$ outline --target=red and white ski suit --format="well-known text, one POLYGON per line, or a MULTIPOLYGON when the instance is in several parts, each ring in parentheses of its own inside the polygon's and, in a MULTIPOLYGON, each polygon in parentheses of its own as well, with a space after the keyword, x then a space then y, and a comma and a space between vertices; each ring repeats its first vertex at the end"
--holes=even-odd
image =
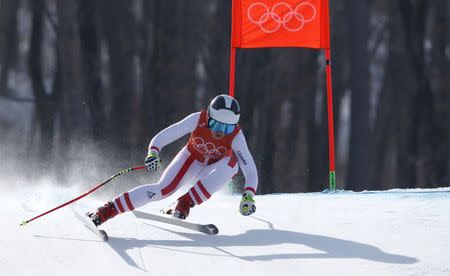
POLYGON ((207 200, 235 175, 240 167, 245 177, 245 190, 250 190, 256 193, 258 179, 256 167, 242 131, 238 124, 232 133, 220 139, 214 138, 207 126, 207 112, 203 109, 201 112, 193 113, 181 121, 170 126, 158 133, 150 142, 149 149, 159 152, 163 147, 187 134, 191 133, 188 143, 176 156, 165 170, 162 176, 158 182, 137 187, 121 195, 114 200, 117 210, 122 213, 142 206, 150 202, 160 200, 170 195, 182 186, 194 184, 188 192, 194 204, 198 205, 207 200))

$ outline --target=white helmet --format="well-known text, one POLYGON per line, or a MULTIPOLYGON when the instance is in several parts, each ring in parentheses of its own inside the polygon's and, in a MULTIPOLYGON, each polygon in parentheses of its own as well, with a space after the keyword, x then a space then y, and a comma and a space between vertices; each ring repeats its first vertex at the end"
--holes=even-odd
POLYGON ((208 107, 208 114, 210 118, 225 124, 234 125, 238 123, 240 115, 240 107, 236 99, 226 94, 221 94, 223 95, 216 96, 211 102, 208 107))

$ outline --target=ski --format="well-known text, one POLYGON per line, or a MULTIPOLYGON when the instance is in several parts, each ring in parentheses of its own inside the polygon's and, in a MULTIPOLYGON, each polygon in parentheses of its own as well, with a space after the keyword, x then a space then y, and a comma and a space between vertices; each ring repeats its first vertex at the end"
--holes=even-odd
POLYGON ((189 229, 210 235, 214 235, 218 234, 219 230, 218 229, 215 225, 211 224, 200 224, 189 222, 182 220, 174 218, 165 217, 161 215, 152 214, 139 211, 133 211, 134 215, 138 218, 151 220, 160 222, 172 225, 174 225, 189 229))
POLYGON ((72 210, 76 218, 82 222, 86 227, 87 228, 104 242, 108 241, 108 237, 109 238, 107 234, 104 230, 98 229, 94 223, 92 221, 87 214, 80 214, 79 212, 72 208, 72 210))

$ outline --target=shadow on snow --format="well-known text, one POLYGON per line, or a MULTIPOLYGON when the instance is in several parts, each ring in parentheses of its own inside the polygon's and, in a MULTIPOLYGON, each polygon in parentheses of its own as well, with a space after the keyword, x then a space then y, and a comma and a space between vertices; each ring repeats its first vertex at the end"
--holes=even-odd
POLYGON ((411 257, 388 253, 372 245, 341 239, 325 236, 275 229, 270 222, 257 218, 253 217, 254 219, 265 222, 269 225, 269 229, 258 229, 250 230, 238 235, 225 235, 209 236, 204 234, 179 232, 155 225, 144 223, 146 225, 176 234, 190 240, 143 240, 132 238, 128 238, 110 237, 108 244, 130 265, 140 268, 125 251, 135 248, 143 248, 149 246, 163 249, 202 255, 233 257, 246 261, 267 261, 285 259, 334 258, 357 258, 371 261, 395 264, 412 264, 418 262, 418 259, 411 257), (297 244, 306 246, 323 252, 320 253, 295 253, 243 256, 231 253, 223 248, 229 247, 262 246, 278 245, 280 244, 297 244), (215 254, 195 252, 191 250, 183 249, 183 247, 207 247, 215 249, 222 253, 215 254))

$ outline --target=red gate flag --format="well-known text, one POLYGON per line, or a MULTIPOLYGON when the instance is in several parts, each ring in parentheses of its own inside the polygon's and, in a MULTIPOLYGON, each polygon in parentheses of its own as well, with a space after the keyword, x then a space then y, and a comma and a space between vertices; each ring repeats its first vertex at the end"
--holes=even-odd
POLYGON ((232 15, 232 36, 231 47, 236 48, 290 47, 325 48, 330 48, 330 36, 329 7, 328 0, 282 0, 278 1, 270 0, 233 0, 232 15))

